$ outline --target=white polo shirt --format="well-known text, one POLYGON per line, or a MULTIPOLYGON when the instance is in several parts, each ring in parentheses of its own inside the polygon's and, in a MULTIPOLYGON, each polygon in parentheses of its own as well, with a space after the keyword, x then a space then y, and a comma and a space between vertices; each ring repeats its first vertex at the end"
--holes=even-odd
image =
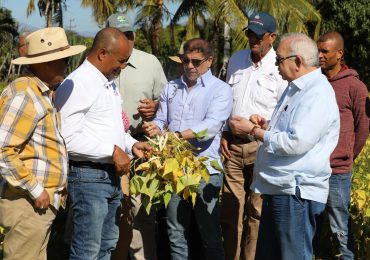
POLYGON ((104 163, 112 163, 112 156, 115 144, 127 153, 131 155, 132 146, 137 141, 128 134, 124 132, 122 117, 122 101, 121 96, 116 86, 113 81, 109 82, 105 76, 94 66, 86 59, 83 64, 68 76, 59 87, 56 93, 55 100, 55 105, 60 113, 62 134, 66 144, 70 160, 81 161, 90 161, 104 163))

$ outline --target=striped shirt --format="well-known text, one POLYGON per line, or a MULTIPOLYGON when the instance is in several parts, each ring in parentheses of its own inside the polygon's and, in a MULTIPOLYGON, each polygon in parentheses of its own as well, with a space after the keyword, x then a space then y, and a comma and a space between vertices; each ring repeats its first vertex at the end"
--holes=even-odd
POLYGON ((44 189, 48 192, 51 205, 58 209, 60 205, 62 191, 65 187, 67 175, 67 154, 64 142, 59 131, 60 127, 60 121, 57 113, 51 102, 51 92, 47 86, 35 76, 28 72, 28 75, 17 79, 5 88, 0 97, 0 196, 2 197, 6 194, 26 194, 34 199, 40 196, 44 189))

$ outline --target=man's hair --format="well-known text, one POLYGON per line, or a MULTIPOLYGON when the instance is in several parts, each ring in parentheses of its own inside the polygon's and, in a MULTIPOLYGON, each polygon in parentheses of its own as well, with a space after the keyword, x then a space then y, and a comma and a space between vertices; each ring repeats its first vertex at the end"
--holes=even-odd
POLYGON ((102 29, 97 33, 95 37, 91 48, 90 53, 92 53, 100 49, 104 48, 109 52, 114 52, 116 47, 116 44, 120 37, 122 37, 126 38, 126 37, 122 32, 115 28, 111 27, 107 27, 102 29))
POLYGON ((198 52, 203 53, 204 56, 207 57, 213 56, 213 48, 211 44, 207 41, 203 39, 199 38, 195 38, 186 42, 183 47, 184 50, 184 54, 192 52, 198 52))
POLYGON ((337 49, 344 50, 344 40, 342 36, 339 32, 335 31, 330 31, 323 34, 319 37, 318 42, 326 42, 332 40, 336 42, 337 49))
POLYGON ((317 46, 316 42, 306 35, 302 33, 287 33, 287 34, 282 35, 281 42, 286 41, 288 42, 289 50, 288 56, 295 55, 299 56, 302 58, 305 65, 315 67, 319 66, 319 55, 317 46))

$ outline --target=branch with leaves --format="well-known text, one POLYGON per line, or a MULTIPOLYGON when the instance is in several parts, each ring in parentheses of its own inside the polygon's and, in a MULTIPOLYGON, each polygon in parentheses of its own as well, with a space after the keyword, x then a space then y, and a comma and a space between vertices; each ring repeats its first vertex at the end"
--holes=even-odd
MULTIPOLYGON (((154 149, 147 154, 144 162, 139 159, 134 162, 131 172, 132 177, 130 183, 130 190, 132 195, 137 195, 141 194, 142 205, 148 214, 154 204, 163 204, 166 208, 174 192, 186 200, 190 199, 194 207, 195 204, 199 185, 202 179, 208 184, 210 174, 207 165, 208 158, 204 156, 197 157, 194 152, 198 149, 193 146, 186 140, 179 138, 177 134, 165 131, 163 135, 152 138, 148 138, 148 143, 154 149)), ((211 166, 218 170, 223 170, 216 160, 215 160, 210 162, 211 166)))

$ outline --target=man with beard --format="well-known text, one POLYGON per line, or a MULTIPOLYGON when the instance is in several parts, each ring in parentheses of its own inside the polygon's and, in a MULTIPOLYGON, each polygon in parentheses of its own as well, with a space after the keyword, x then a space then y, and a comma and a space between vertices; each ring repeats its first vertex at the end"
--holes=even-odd
POLYGON ((129 45, 127 38, 116 28, 105 28, 98 32, 94 40, 93 45, 84 62, 80 67, 70 74, 58 89, 55 100, 56 106, 60 112, 62 123, 62 135, 65 140, 70 161, 69 162, 68 190, 73 230, 71 246, 70 259, 110 259, 111 252, 115 248, 118 238, 118 227, 121 197, 120 176, 129 173, 130 159, 128 155, 133 153, 138 156, 142 156, 143 150, 150 150, 149 145, 137 141, 123 131, 121 96, 113 81, 126 66, 132 50, 129 45))
MULTIPOLYGON (((234 99, 232 115, 248 119, 253 114, 261 114, 269 120, 277 102, 287 84, 281 77, 275 64, 276 53, 272 46, 276 38, 276 23, 274 17, 267 13, 261 12, 250 17, 248 26, 244 29, 249 41, 250 49, 243 50, 236 53, 231 57, 228 66, 226 81, 232 87, 234 99)), ((234 135, 227 126, 224 130, 221 142, 222 153, 225 158, 225 173, 222 197, 221 222, 224 240, 225 255, 227 260, 239 259, 243 229, 247 231, 245 243, 245 249, 244 253, 247 260, 253 260, 257 241, 262 202, 261 196, 248 190, 252 179, 257 146, 257 141, 250 135, 234 135), (248 229, 243 228, 244 214, 246 214, 248 229), (245 204, 250 200, 247 206, 247 214, 245 210, 245 204)))
POLYGON ((334 90, 340 113, 340 134, 338 144, 331 156, 330 163, 332 170, 332 174, 329 180, 329 194, 326 209, 328 216, 331 230, 337 240, 342 259, 354 259, 352 235, 350 228, 350 213, 349 215, 352 168, 353 161, 358 156, 366 142, 369 132, 369 120, 366 114, 366 100, 368 97, 368 92, 364 83, 360 80, 357 72, 342 63, 344 52, 344 42, 343 38, 338 32, 332 31, 321 35, 318 40, 319 60, 322 71, 326 76, 331 84, 334 90))

